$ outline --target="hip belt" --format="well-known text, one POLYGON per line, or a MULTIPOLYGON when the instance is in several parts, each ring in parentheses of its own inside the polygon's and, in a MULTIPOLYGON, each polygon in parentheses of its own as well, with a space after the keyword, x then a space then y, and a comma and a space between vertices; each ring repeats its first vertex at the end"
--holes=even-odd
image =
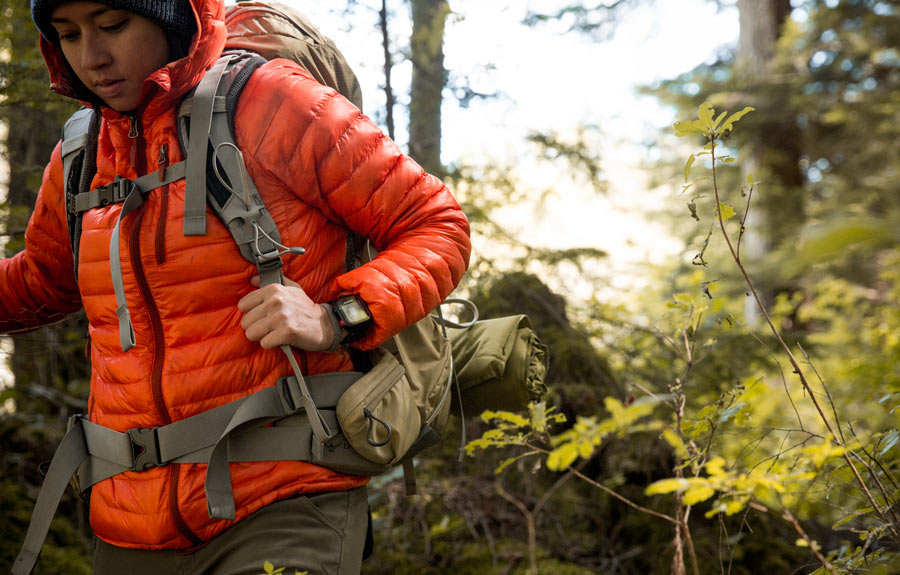
POLYGON ((23 546, 12 568, 12 575, 28 575, 36 562, 54 514, 67 485, 74 476, 76 488, 82 493, 98 482, 127 471, 141 471, 172 463, 203 463, 208 464, 205 487, 210 516, 234 515, 234 506, 229 465, 229 461, 306 461, 349 475, 372 476, 385 472, 391 465, 373 462, 354 451, 340 432, 335 409, 340 396, 364 374, 357 372, 335 372, 305 377, 311 397, 322 421, 332 432, 324 442, 317 441, 303 405, 302 392, 295 376, 282 377, 275 384, 246 397, 167 425, 150 428, 136 428, 121 432, 98 425, 81 416, 71 417, 68 430, 53 457, 36 503, 23 546))

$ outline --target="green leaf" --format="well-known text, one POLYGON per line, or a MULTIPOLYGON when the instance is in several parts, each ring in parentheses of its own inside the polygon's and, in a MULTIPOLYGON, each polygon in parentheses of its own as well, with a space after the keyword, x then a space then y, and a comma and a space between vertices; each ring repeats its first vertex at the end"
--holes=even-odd
POLYGON ((668 478, 651 483, 645 490, 646 495, 666 494, 686 490, 690 486, 687 480, 682 478, 668 478))
POLYGON ((719 208, 719 213, 723 221, 727 221, 736 215, 734 208, 729 204, 720 201, 719 208))
POLYGON ((738 500, 731 500, 727 505, 725 511, 725 515, 729 516, 733 515, 741 511, 745 508, 746 504, 744 501, 738 500))
POLYGON ((712 477, 723 477, 726 473, 725 468, 725 460, 721 457, 715 457, 706 463, 705 467, 708 474, 712 477))
POLYGON ((545 402, 532 402, 529 406, 531 413, 531 425, 534 430, 539 433, 544 433, 547 429, 547 410, 545 402))
POLYGON ((730 419, 742 409, 745 405, 745 403, 740 403, 722 412, 719 419, 720 422, 726 422, 730 419))
POLYGON ((671 428, 665 428, 662 433, 661 436, 674 450, 676 454, 683 458, 688 454, 682 440, 671 428))
POLYGON ((710 102, 707 101, 701 104, 698 109, 698 116, 699 122, 704 131, 710 133, 714 131, 713 116, 715 112, 710 102))
POLYGON ((539 452, 532 451, 528 451, 530 452, 523 453, 513 457, 508 458, 501 462, 498 466, 494 471, 496 475, 501 474, 507 467, 521 459, 525 457, 537 454, 539 452))
POLYGON ((832 525, 832 529, 835 529, 862 515, 865 515, 874 511, 874 509, 870 507, 865 508, 857 509, 842 519, 838 521, 832 525))
POLYGON ((693 505, 711 498, 715 494, 715 490, 707 485, 699 484, 697 485, 693 485, 685 492, 684 499, 684 503, 687 505, 693 505))
POLYGON ((578 458, 578 448, 575 443, 570 442, 562 445, 550 453, 547 459, 547 468, 553 471, 558 471, 566 469, 578 458))
POLYGON ((705 131, 701 125, 696 121, 689 121, 685 122, 675 122, 673 125, 676 137, 683 137, 695 133, 704 134, 705 131))
POLYGON ((484 411, 481 416, 482 420, 487 423, 496 420, 502 425, 517 427, 525 427, 529 425, 530 421, 521 415, 515 413, 504 411, 484 411))
POLYGON ((734 124, 738 121, 744 116, 748 113, 755 110, 753 107, 745 107, 744 109, 732 115, 715 131, 716 135, 720 135, 732 129, 734 124))
POLYGON ((691 167, 694 163, 696 158, 692 153, 687 160, 684 166, 684 176, 685 184, 688 183, 691 167))
POLYGON ((720 113, 720 114, 716 119, 713 125, 714 129, 718 127, 721 122, 725 117, 727 115, 727 111, 724 111, 720 113))
POLYGON ((900 433, 896 430, 892 430, 883 438, 884 442, 884 445, 880 451, 878 456, 883 456, 893 448, 897 443, 900 438, 900 433))
POLYGON ((870 217, 854 216, 847 216, 834 218, 810 227, 802 232, 800 246, 800 257, 807 261, 815 262, 828 260, 843 253, 849 248, 856 246, 868 247, 870 249, 893 244, 893 235, 895 231, 895 226, 892 222, 870 217))

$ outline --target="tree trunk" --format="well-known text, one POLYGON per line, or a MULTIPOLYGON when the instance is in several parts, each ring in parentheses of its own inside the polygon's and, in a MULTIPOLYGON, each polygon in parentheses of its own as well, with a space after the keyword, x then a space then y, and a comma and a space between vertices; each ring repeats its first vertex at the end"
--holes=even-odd
POLYGON ((790 0, 738 0, 740 23, 740 40, 735 69, 757 111, 749 120, 763 124, 763 128, 753 132, 760 135, 748 144, 748 152, 741 160, 745 176, 751 172, 762 182, 762 192, 754 195, 748 227, 747 245, 749 257, 758 257, 770 249, 776 248, 804 222, 805 203, 803 186, 805 179, 800 167, 801 139, 795 116, 788 100, 789 94, 773 80, 776 46, 791 9, 790 0))
POLYGON ((384 60, 384 71, 385 81, 384 88, 386 100, 385 104, 386 112, 386 125, 388 130, 388 134, 391 139, 395 139, 395 130, 393 113, 395 102, 391 79, 393 65, 393 61, 390 46, 390 40, 388 26, 388 21, 387 0, 382 0, 379 16, 382 39, 382 44, 384 60))
POLYGON ((442 92, 446 80, 444 67, 443 38, 445 23, 450 10, 447 0, 412 0, 413 30, 411 41, 411 56, 413 65, 410 110, 409 155, 432 174, 442 176, 444 172, 440 157, 441 149, 441 114, 442 92))

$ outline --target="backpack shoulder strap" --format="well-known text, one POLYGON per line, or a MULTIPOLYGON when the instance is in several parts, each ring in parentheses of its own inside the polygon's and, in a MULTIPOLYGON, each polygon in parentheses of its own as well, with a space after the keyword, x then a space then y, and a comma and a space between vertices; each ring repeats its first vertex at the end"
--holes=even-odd
POLYGON ((179 112, 179 134, 182 146, 187 152, 185 207, 185 235, 201 235, 205 233, 205 210, 207 203, 228 228, 244 258, 258 266, 262 285, 281 281, 281 255, 287 252, 302 253, 300 248, 284 248, 280 243, 280 235, 255 186, 247 173, 242 154, 234 140, 234 112, 241 92, 255 69, 266 61, 262 57, 248 53, 228 53, 204 77, 194 92, 182 102, 179 112))
MULTIPOLYGON (((237 101, 252 72, 266 61, 255 53, 226 53, 200 82, 194 92, 183 101, 179 111, 179 132, 182 148, 187 150, 185 205, 185 235, 198 235, 205 233, 205 207, 207 203, 229 230, 243 257, 257 266, 261 287, 275 283, 283 283, 281 256, 287 253, 303 254, 304 248, 289 248, 281 244, 277 227, 247 172, 242 153, 234 139, 234 115, 237 101), (201 216, 204 221, 203 228, 188 229, 189 215, 201 216), (191 214, 199 206, 199 214, 191 214)), ((315 457, 321 457, 327 440, 336 435, 316 406, 291 348, 282 344, 281 349, 287 358, 298 384, 299 398, 308 415, 313 437, 312 449, 315 457)), ((226 457, 221 450, 210 459, 210 466, 226 469, 212 484, 207 480, 207 488, 216 493, 216 504, 210 506, 211 517, 234 519, 234 504, 226 457)))
POLYGON ((75 275, 77 280, 79 246, 80 242, 82 213, 74 211, 74 197, 79 193, 88 191, 96 170, 97 141, 99 130, 99 114, 92 108, 82 107, 68 119, 63 129, 61 151, 63 163, 63 178, 67 211, 68 230, 73 253, 75 275))

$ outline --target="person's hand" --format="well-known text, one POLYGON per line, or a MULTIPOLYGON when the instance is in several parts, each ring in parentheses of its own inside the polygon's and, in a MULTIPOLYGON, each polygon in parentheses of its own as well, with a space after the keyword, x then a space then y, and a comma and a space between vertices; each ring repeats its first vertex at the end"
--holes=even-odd
MULTIPOLYGON (((335 335, 333 323, 325 307, 312 301, 297 283, 285 278, 284 285, 274 284, 255 290, 241 299, 238 303, 239 310, 244 313, 241 324, 249 341, 259 342, 263 348, 270 349, 285 345, 308 351, 318 351, 330 349, 335 335)), ((255 275, 251 280, 252 285, 259 287, 259 277, 255 275)))

